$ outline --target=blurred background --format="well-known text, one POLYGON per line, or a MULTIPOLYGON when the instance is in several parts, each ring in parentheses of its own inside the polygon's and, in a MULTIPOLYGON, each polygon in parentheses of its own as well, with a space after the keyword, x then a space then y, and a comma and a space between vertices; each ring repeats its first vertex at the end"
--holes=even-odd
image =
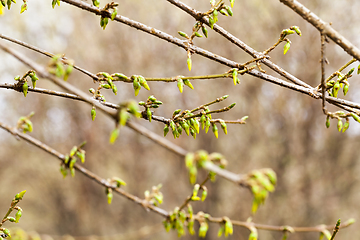
MULTIPOLYGON (((339 217, 343 222, 350 218, 360 219, 360 165, 358 147, 360 143, 360 124, 350 120, 350 128, 344 133, 338 133, 335 120, 331 121, 331 127, 326 130, 321 101, 243 74, 240 85, 234 86, 231 79, 192 81, 195 91, 186 87, 181 95, 174 83, 150 83, 150 92, 142 89, 136 98, 131 84, 117 82, 118 94, 114 96, 111 91, 103 91, 108 102, 118 103, 129 100, 145 101, 150 94, 164 103, 154 114, 169 118, 175 109, 191 109, 227 94, 229 98, 211 109, 237 103, 236 107, 229 112, 216 116, 229 120, 249 116, 246 125, 228 125, 228 135, 219 132, 219 140, 210 132, 206 134, 202 131, 195 140, 185 135, 174 140, 170 133, 166 138, 191 152, 200 149, 224 154, 229 162, 228 169, 236 173, 247 173, 255 169, 270 167, 278 174, 278 186, 253 218, 253 222, 272 225, 313 226, 321 224, 335 224, 339 217)), ((0 213, 5 214, 14 195, 23 190, 28 190, 20 206, 25 210, 18 226, 30 236, 52 239, 177 239, 177 232, 166 233, 161 223, 163 219, 156 214, 147 212, 136 204, 115 194, 112 205, 108 205, 104 188, 79 174, 63 179, 57 159, 2 130, 0 134, 0 172, 1 176, 0 201, 0 213)), ((153 186, 162 183, 164 198, 163 208, 169 211, 182 204, 192 190, 183 159, 127 128, 122 129, 119 138, 113 146, 107 142, 115 123, 99 111, 95 121, 91 121, 90 106, 84 103, 30 92, 25 99, 21 93, 0 88, 0 121, 14 126, 18 118, 35 111, 33 119, 34 129, 31 135, 65 154, 74 146, 86 140, 86 167, 104 178, 119 177, 127 182, 125 190, 140 197, 153 186)), ((30 1, 26 12, 20 15, 20 2, 15 4, 0 17, 0 33, 28 43, 53 53, 64 53, 78 65, 94 73, 102 71, 111 73, 120 72, 129 76, 136 74, 148 77, 165 77, 215 74, 226 72, 229 68, 193 54, 193 70, 189 73, 186 63, 186 51, 152 36, 119 23, 110 22, 104 31, 100 26, 100 17, 64 3, 52 10, 50 1, 30 1)), ((320 35, 316 29, 279 1, 253 0, 235 0, 234 17, 220 16, 218 24, 258 51, 263 51, 275 43, 283 29, 295 25, 300 26, 303 36, 290 35, 292 45, 287 54, 283 55, 282 44, 270 54, 271 60, 300 79, 313 86, 320 84, 320 35)), ((195 20, 166 1, 152 0, 121 0, 117 13, 176 36, 179 30, 190 33, 195 20)), ((215 217, 227 216, 232 219, 244 221, 251 216, 252 195, 249 191, 219 177, 216 182, 207 184, 209 192, 207 201, 193 203, 194 211, 204 211, 215 217)), ((358 21, 360 2, 355 0, 340 1, 312 0, 300 1, 356 45, 360 45, 358 21)), ((209 38, 196 38, 195 44, 217 54, 241 63, 248 61, 251 57, 209 29, 209 38)), ((15 75, 22 75, 29 69, 8 54, 0 52, 0 83, 13 83, 15 75)), ((328 76, 352 58, 332 42, 327 45, 327 57, 330 63, 325 70, 328 76)), ((86 92, 98 86, 88 77, 74 71, 68 81, 86 92)), ((351 88, 345 99, 359 103, 359 75, 350 79, 351 88)), ((14 44, 6 43, 41 64, 48 64, 48 58, 14 44)), ((360 237, 359 223, 340 231, 337 237, 341 239, 360 237)), ((207 0, 182 0, 199 11, 207 11, 210 6, 207 0)), ((138 123, 159 134, 163 134, 163 124, 139 119, 138 123)), ((247 239, 250 231, 235 226, 234 235, 228 239, 247 239)), ((260 239, 281 239, 281 233, 259 230, 260 239)), ((316 239, 319 233, 295 233, 290 239, 316 239)), ((206 239, 217 239, 218 225, 211 224, 206 239)), ((40 79, 38 87, 56 90, 62 90, 48 81, 40 79)), ((187 234, 183 239, 198 239, 187 234)), ((265 67, 268 73, 280 77, 265 67)), ((206 175, 202 171, 199 180, 206 175)))

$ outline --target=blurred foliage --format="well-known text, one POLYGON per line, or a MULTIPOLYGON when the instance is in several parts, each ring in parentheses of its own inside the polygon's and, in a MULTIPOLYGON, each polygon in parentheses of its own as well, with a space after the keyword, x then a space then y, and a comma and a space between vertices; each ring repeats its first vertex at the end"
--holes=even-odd
MULTIPOLYGON (((168 139, 191 151, 202 149, 212 152, 222 152, 233 172, 248 172, 254 169, 266 167, 272 168, 278 175, 277 188, 254 218, 254 222, 277 225, 312 226, 325 222, 333 223, 336 219, 360 218, 359 208, 360 177, 360 162, 356 148, 360 143, 360 127, 355 124, 343 134, 333 127, 326 130, 320 102, 308 97, 245 75, 235 88, 232 79, 192 82, 196 91, 179 92, 176 83, 150 82, 151 91, 140 91, 135 100, 139 101, 153 94, 165 104, 154 112, 158 115, 170 117, 174 109, 189 109, 229 93, 229 101, 237 103, 237 108, 219 117, 236 119, 245 115, 251 116, 245 125, 230 125, 226 137, 220 130, 221 142, 209 134, 200 133, 196 140, 183 136, 175 140, 169 134, 168 139)), ((27 195, 21 206, 27 211, 21 220, 21 228, 29 235, 34 231, 43 239, 71 239, 63 235, 82 236, 77 238, 93 239, 91 235, 129 239, 166 239, 178 237, 176 232, 166 233, 160 223, 164 220, 155 214, 148 214, 134 203, 115 195, 112 204, 108 206, 103 190, 80 174, 73 178, 63 178, 58 171, 58 162, 52 160, 50 156, 2 131, 0 135, 0 160, 2 181, 1 196, 7 196, 27 188, 27 195)), ((84 148, 88 156, 84 166, 103 176, 119 176, 127 182, 126 191, 141 197, 145 190, 161 182, 164 196, 163 208, 169 210, 182 203, 192 188, 188 181, 188 174, 181 158, 126 128, 122 129, 117 141, 110 146, 108 137, 115 124, 108 117, 98 113, 94 122, 89 116, 89 106, 80 102, 30 93, 24 98, 22 94, 1 89, 0 102, 1 121, 15 124, 19 116, 25 116, 31 111, 37 112, 31 119, 34 130, 31 134, 56 149, 64 153, 80 142, 88 141, 84 148)), ((20 4, 0 16, 1 32, 52 52, 64 53, 78 65, 92 72, 121 72, 128 76, 137 75, 148 77, 169 77, 189 74, 182 49, 123 25, 110 22, 104 32, 99 26, 99 18, 64 3, 52 10, 51 4, 35 1, 28 4, 28 10, 19 16, 20 4)), ((220 25, 260 52, 276 42, 281 30, 296 24, 302 31, 302 37, 292 41, 291 50, 284 56, 281 47, 270 52, 271 60, 312 86, 320 83, 320 36, 314 28, 277 1, 254 0, 250 1, 235 1, 232 18, 219 15, 220 25)), ((195 21, 185 13, 164 1, 152 0, 123 0, 117 10, 121 14, 176 36, 178 31, 192 28, 195 21)), ((234 189, 233 184, 219 178, 214 184, 209 184, 206 202, 193 202, 194 213, 200 209, 214 216, 227 216, 231 219, 245 220, 251 213, 252 195, 244 189, 234 189)), ((359 1, 320 1, 302 0, 303 4, 330 23, 356 45, 360 43, 358 37, 359 1)), ((208 38, 196 38, 195 44, 237 61, 246 62, 250 57, 210 30, 208 38)), ((0 68, 0 82, 12 82, 14 77, 29 70, 12 58, 2 53, 0 68)), ((191 75, 214 74, 228 71, 226 67, 193 54, 191 75)), ((350 59, 340 48, 331 43, 327 45, 329 63, 327 73, 335 71, 350 59)), ((106 101, 118 103, 135 98, 132 84, 117 83, 117 95, 105 93, 106 101)), ((85 91, 98 85, 79 73, 73 72, 67 81, 85 91)), ((360 232, 356 228, 338 232, 338 238, 360 238, 360 232)), ((163 124, 138 120, 143 125, 159 134, 163 131, 163 124)), ((200 1, 187 0, 183 2, 201 11, 206 11, 209 6, 200 1)), ((248 230, 237 228, 229 239, 248 239, 248 230)), ((46 64, 48 59, 14 45, 39 63, 46 64)), ((262 239, 280 238, 282 233, 260 231, 262 239)), ((317 238, 317 233, 295 234, 290 239, 317 238)), ((217 239, 217 227, 210 227, 206 239, 217 239)), ((60 90, 51 83, 39 80, 36 86, 60 90)), ((358 91, 349 90, 346 98, 355 101, 360 97, 358 91)), ((0 211, 6 211, 8 198, 0 198, 0 211)), ((358 88, 357 75, 351 81, 353 90, 358 88)), ((186 234, 183 239, 197 239, 186 234)))

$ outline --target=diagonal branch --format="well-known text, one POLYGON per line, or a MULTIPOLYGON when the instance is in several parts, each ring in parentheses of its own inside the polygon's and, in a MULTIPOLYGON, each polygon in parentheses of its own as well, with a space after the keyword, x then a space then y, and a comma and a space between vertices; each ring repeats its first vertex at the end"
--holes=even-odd
MULTIPOLYGON (((292 82, 304 87, 311 88, 311 86, 304 82, 287 72, 279 66, 275 64, 268 59, 264 57, 262 53, 258 52, 227 31, 215 23, 213 26, 214 31, 215 31, 243 50, 247 53, 251 55, 252 57, 257 58, 263 57, 260 61, 273 70, 279 74, 292 82)), ((206 23, 210 27, 208 18, 204 17, 201 12, 195 10, 178 0, 167 0, 167 1, 183 10, 197 20, 206 23)))
MULTIPOLYGON (((48 79, 60 87, 65 89, 74 94, 79 96, 79 98, 88 103, 95 106, 103 112, 111 117, 116 120, 117 118, 117 111, 114 109, 110 109, 100 103, 95 99, 90 97, 85 93, 79 89, 47 72, 43 67, 35 63, 31 60, 25 56, 19 53, 12 49, 7 47, 0 43, 0 49, 1 49, 10 54, 28 66, 32 69, 34 69, 39 76, 48 79)), ((144 127, 133 122, 129 121, 125 125, 152 140, 156 143, 160 145, 182 157, 184 157, 188 152, 182 148, 160 136, 150 131, 144 127)), ((209 163, 204 164, 203 168, 209 171, 215 172, 218 176, 222 177, 239 185, 243 184, 243 175, 236 174, 231 172, 227 170, 222 169, 213 163, 209 162, 209 163)))
POLYGON ((303 19, 312 24, 321 34, 325 35, 334 41, 338 45, 346 52, 353 57, 359 61, 360 61, 360 50, 344 37, 334 29, 330 25, 330 24, 324 21, 312 12, 299 2, 295 0, 279 0, 284 4, 300 15, 303 19))
MULTIPOLYGON (((86 177, 94 181, 100 185, 106 188, 110 188, 117 193, 122 196, 153 212, 158 214, 163 217, 168 218, 170 213, 163 209, 150 204, 145 200, 138 197, 127 192, 121 188, 115 187, 109 183, 106 179, 99 176, 78 164, 79 163, 75 163, 73 167, 77 171, 81 173, 86 177)), ((272 231, 286 231, 290 228, 292 232, 320 232, 326 229, 331 229, 332 226, 321 225, 313 227, 301 227, 279 226, 268 225, 234 220, 230 220, 234 225, 243 227, 248 228, 251 226, 260 229, 272 231)), ((22 139, 59 159, 61 162, 65 162, 65 155, 57 151, 49 146, 34 138, 27 134, 21 133, 16 129, 11 127, 4 123, 0 122, 0 127, 11 134, 22 139)), ((208 221, 215 223, 222 223, 224 220, 224 218, 214 217, 209 217, 208 221)), ((354 222, 353 218, 342 224, 340 228, 344 228, 350 226, 354 222)), ((202 217, 194 216, 195 220, 202 221, 202 217)))

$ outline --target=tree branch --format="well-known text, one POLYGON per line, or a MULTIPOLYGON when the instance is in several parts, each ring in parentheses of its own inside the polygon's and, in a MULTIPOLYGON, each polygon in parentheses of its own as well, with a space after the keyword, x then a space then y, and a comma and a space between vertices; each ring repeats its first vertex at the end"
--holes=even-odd
POLYGON ((334 29, 330 25, 329 23, 325 22, 299 2, 295 0, 279 0, 284 4, 300 15, 303 19, 310 23, 316 28, 317 28, 320 33, 325 35, 334 41, 338 45, 346 52, 353 57, 359 61, 360 61, 360 50, 344 37, 334 29))

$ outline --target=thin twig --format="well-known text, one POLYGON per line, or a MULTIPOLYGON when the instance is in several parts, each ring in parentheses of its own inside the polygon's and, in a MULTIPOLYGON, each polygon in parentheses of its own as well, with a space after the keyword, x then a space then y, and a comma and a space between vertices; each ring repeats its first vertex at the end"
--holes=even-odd
MULTIPOLYGON (((170 213, 163 209, 150 204, 146 201, 138 197, 127 192, 121 188, 118 188, 112 185, 104 178, 102 178, 94 173, 83 167, 79 164, 75 163, 73 168, 77 171, 81 173, 86 177, 94 181, 100 185, 106 188, 110 188, 117 193, 147 209, 149 209, 153 212, 158 214, 163 217, 168 218, 170 213)), ((26 134, 20 132, 16 129, 5 124, 0 121, 0 127, 15 136, 20 138, 57 158, 62 162, 66 161, 65 160, 65 155, 57 151, 49 146, 34 138, 26 134)), ((240 226, 248 228, 250 224, 259 229, 274 231, 284 231, 284 229, 291 228, 296 232, 320 232, 326 229, 331 229, 332 226, 321 225, 316 227, 298 227, 280 226, 276 226, 261 224, 245 222, 241 221, 231 220, 233 225, 240 226)), ((209 217, 208 220, 209 222, 218 223, 222 223, 224 218, 209 217)), ((349 226, 355 221, 349 220, 339 228, 344 228, 349 226)), ((197 220, 203 220, 197 216, 193 216, 197 220)))
MULTIPOLYGON (((263 58, 261 61, 267 66, 279 74, 292 82, 304 87, 311 88, 311 86, 290 74, 280 67, 272 62, 268 59, 261 53, 256 51, 236 37, 218 25, 214 23, 213 29, 221 35, 253 57, 256 58, 263 58)), ((166 0, 186 12, 197 20, 202 22, 210 26, 207 18, 203 16, 201 12, 197 11, 185 4, 178 0, 166 0)))
POLYGON ((325 44, 325 37, 326 39, 325 35, 321 34, 321 74, 322 98, 322 106, 323 112, 326 116, 327 115, 327 111, 325 103, 326 103, 325 98, 326 89, 325 80, 325 44))
MULTIPOLYGON (((93 180, 99 184, 107 188, 111 188, 114 191, 134 202, 155 212, 164 217, 168 217, 168 212, 162 209, 147 203, 143 200, 127 192, 120 188, 117 188, 112 185, 105 179, 100 177, 94 173, 83 167, 79 164, 75 163, 73 168, 79 172, 80 172, 88 178, 93 180)), ((1 122, 0 123, 0 127, 15 136, 19 137, 24 140, 30 143, 44 151, 54 156, 64 163, 65 160, 65 155, 57 151, 49 146, 34 138, 29 135, 20 132, 16 129, 9 126, 1 122)))

